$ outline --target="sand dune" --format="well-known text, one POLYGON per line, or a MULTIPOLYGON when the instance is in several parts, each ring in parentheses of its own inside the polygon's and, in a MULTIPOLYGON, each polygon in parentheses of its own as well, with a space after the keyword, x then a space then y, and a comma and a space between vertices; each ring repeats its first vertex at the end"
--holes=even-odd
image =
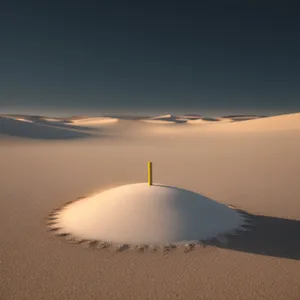
POLYGON ((98 125, 109 124, 117 122, 118 120, 117 118, 101 117, 95 117, 93 118, 83 118, 72 120, 70 121, 74 124, 79 125, 87 125, 89 126, 94 125, 98 125))
POLYGON ((185 123, 186 121, 186 119, 179 119, 181 118, 174 115, 168 114, 166 115, 164 115, 153 117, 149 119, 143 120, 144 122, 156 124, 168 124, 181 123, 185 123))
POLYGON ((57 140, 72 139, 82 138, 89 137, 90 134, 83 132, 78 131, 74 131, 70 129, 54 127, 55 126, 48 126, 44 124, 40 124, 29 121, 25 121, 17 119, 0 116, 0 134, 17 137, 21 137, 25 138, 57 140))
POLYGON ((176 121, 168 120, 151 119, 145 119, 147 120, 140 120, 143 122, 153 124, 174 124, 178 123, 176 121))
POLYGON ((173 134, 177 136, 195 134, 193 130, 189 125, 201 125, 196 127, 203 132, 206 132, 201 129, 218 132, 222 132, 226 131, 233 132, 259 132, 272 131, 293 130, 300 129, 300 114, 291 114, 260 118, 256 118, 249 120, 240 120, 236 122, 230 118, 214 118, 202 117, 198 119, 179 119, 182 118, 172 115, 165 115, 147 119, 137 119, 137 122, 145 123, 149 123, 151 127, 137 127, 134 120, 118 120, 117 118, 105 117, 87 117, 61 118, 60 119, 54 118, 48 118, 40 116, 7 116, 0 116, 0 133, 5 135, 41 139, 73 139, 91 136, 96 134, 114 134, 121 130, 123 134, 133 135, 146 129, 148 134, 160 136, 173 134), (119 124, 118 127, 106 127, 110 124, 119 124), (180 127, 166 126, 159 125, 173 125, 182 124, 180 127))
POLYGON ((161 120, 165 119, 166 120, 172 120, 178 118, 174 115, 170 114, 165 114, 167 115, 161 115, 150 118, 154 120, 156 119, 161 120))
POLYGON ((75 131, 89 131, 87 132, 94 131, 98 131, 93 128, 95 127, 88 124, 78 122, 78 125, 76 122, 75 124, 67 119, 52 119, 50 122, 47 118, 41 117, 31 120, 36 124, 39 124, 52 127, 60 128, 68 130, 72 129, 75 131))
POLYGON ((270 131, 291 130, 300 129, 300 113, 293 114, 289 114, 262 118, 242 121, 231 123, 219 128, 224 130, 247 131, 270 131))
POLYGON ((202 115, 198 114, 186 114, 182 116, 180 116, 180 118, 193 119, 198 119, 202 117, 202 115))

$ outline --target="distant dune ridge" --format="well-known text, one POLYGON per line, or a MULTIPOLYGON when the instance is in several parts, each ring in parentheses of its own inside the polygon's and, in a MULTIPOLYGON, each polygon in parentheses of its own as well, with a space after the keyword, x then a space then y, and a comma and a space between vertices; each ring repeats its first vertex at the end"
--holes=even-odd
MULTIPOLYGON (((115 116, 98 117, 78 116, 67 118, 50 118, 42 116, 10 115, 0 115, 0 134, 38 139, 74 139, 86 137, 93 137, 100 129, 105 131, 108 125, 118 124, 119 119, 115 116)), ((221 130, 232 131, 258 131, 291 130, 300 129, 299 120, 299 113, 289 114, 269 117, 242 115, 236 115, 220 117, 203 117, 199 115, 189 115, 177 116, 169 114, 149 118, 141 117, 128 117, 122 120, 140 122, 153 124, 153 126, 179 124, 186 125, 185 131, 189 131, 189 125, 206 125, 206 129, 223 131, 221 130)))
POLYGON ((229 123, 227 129, 224 125, 224 129, 230 130, 241 131, 268 131, 287 130, 291 130, 300 129, 300 113, 294 113, 292 114, 280 115, 276 116, 259 118, 255 118, 250 120, 247 120, 236 122, 230 124, 229 123))
MULTIPOLYGON (((68 118, 50 118, 42 116, 10 115, 0 115, 0 134, 36 139, 74 139, 90 137, 95 137, 98 131, 110 130, 107 125, 117 126, 119 118, 115 117, 97 117, 79 116, 68 118)), ((221 117, 203 117, 199 115, 192 115, 176 116, 171 114, 148 118, 142 117, 140 118, 135 116, 131 118, 129 116, 121 121, 128 122, 132 121, 153 124, 153 126, 182 124, 187 132, 189 132, 189 125, 199 125, 199 128, 203 128, 202 125, 206 125, 205 129, 217 131, 231 131, 235 132, 242 131, 256 132, 283 130, 294 130, 300 128, 300 113, 289 114, 269 117, 243 115, 237 116, 237 115, 221 117)), ((123 126, 124 123, 118 125, 123 126)))
POLYGON ((158 116, 143 120, 144 122, 156 124, 163 124, 182 123, 186 121, 184 120, 182 120, 178 117, 174 115, 168 114, 166 115, 164 115, 158 116))
POLYGON ((101 117, 88 117, 84 118, 72 119, 70 121, 75 124, 89 125, 106 124, 117 122, 118 120, 117 118, 101 117))
POLYGON ((75 131, 71 129, 54 126, 31 121, 32 120, 14 118, 2 117, 0 115, 0 134, 11 136, 28 138, 37 139, 63 140, 70 139, 85 138, 91 135, 84 132, 79 131, 75 131))

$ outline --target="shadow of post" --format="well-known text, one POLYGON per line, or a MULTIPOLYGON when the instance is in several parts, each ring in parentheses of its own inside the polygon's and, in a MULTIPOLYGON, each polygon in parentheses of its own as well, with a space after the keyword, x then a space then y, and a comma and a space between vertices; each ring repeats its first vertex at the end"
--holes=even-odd
POLYGON ((250 253, 276 257, 300 260, 300 221, 280 218, 266 216, 254 215, 243 212, 253 223, 252 228, 248 231, 241 231, 236 235, 231 235, 227 236, 227 243, 221 243, 220 241, 216 240, 205 242, 205 244, 233 250, 241 251, 250 253))

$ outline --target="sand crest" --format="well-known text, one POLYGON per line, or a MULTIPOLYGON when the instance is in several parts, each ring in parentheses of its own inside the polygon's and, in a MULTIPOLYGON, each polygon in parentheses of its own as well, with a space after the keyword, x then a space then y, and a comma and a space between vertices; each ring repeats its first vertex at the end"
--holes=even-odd
POLYGON ((90 118, 85 118, 72 120, 72 123, 78 125, 98 125, 114 123, 118 121, 118 119, 117 118, 103 117, 98 117, 92 118, 92 117, 90 118))

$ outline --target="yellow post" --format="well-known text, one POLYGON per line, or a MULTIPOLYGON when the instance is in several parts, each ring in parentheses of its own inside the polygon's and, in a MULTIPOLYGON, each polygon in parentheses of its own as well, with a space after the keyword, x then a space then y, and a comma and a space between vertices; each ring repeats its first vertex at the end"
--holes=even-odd
POLYGON ((151 186, 152 184, 152 162, 148 161, 148 185, 151 186))

